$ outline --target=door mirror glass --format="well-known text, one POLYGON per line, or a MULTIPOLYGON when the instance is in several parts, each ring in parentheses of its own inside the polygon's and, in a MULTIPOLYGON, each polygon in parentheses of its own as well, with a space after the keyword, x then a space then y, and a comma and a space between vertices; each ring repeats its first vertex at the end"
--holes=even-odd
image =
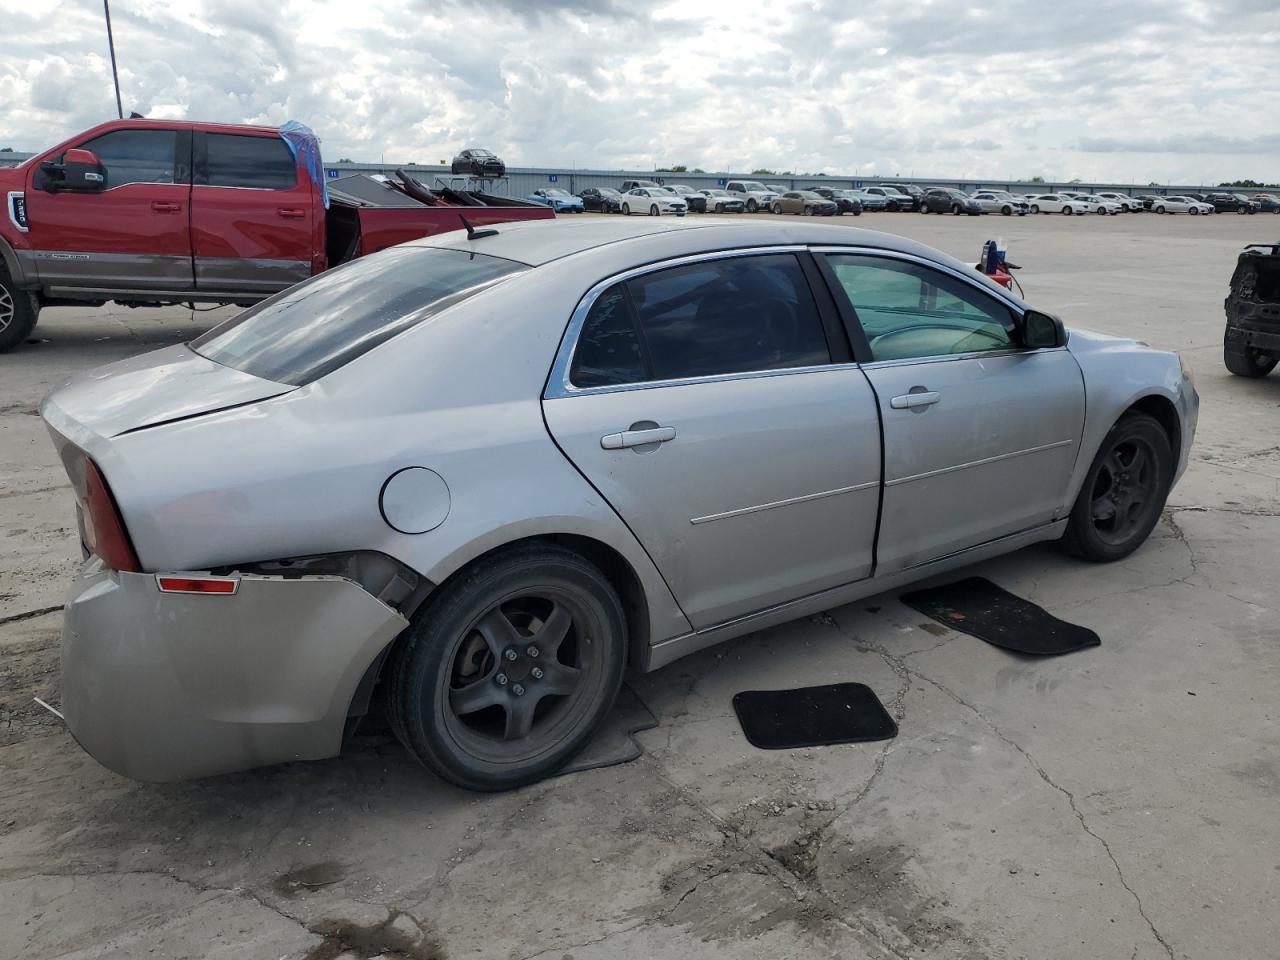
POLYGON ((106 189, 106 168, 92 151, 83 149, 74 148, 66 151, 62 159, 58 161, 46 161, 39 166, 44 176, 44 187, 50 192, 100 192, 106 189))
POLYGON ((1065 346, 1066 336, 1064 325, 1060 319, 1050 314, 1030 309, 1023 315, 1021 324, 1023 345, 1028 348, 1051 348, 1065 346))

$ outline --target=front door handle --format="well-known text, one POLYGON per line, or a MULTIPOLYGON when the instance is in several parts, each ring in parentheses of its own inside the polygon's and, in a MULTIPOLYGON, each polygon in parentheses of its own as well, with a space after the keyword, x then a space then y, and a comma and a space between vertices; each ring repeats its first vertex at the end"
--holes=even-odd
POLYGON ((602 449, 611 450, 635 447, 648 444, 667 442, 677 437, 675 427, 661 426, 648 429, 630 430, 603 436, 600 441, 602 449))
POLYGON ((285 219, 303 219, 306 215, 306 210, 299 208, 288 208, 282 207, 277 209, 278 216, 285 219))
POLYGON ((181 205, 176 202, 152 201, 151 208, 154 212, 163 213, 175 213, 181 211, 181 205))
POLYGON ((938 402, 941 395, 935 391, 922 392, 910 393, 892 398, 890 402, 893 409, 908 409, 928 406, 938 402))

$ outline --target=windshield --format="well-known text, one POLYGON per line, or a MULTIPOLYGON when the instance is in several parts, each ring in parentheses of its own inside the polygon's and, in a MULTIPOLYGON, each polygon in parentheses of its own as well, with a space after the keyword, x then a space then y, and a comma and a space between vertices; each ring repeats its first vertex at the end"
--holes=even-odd
POLYGON ((397 334, 470 297, 499 280, 528 269, 526 265, 514 261, 462 251, 417 247, 396 247, 357 260, 314 277, 248 309, 190 342, 191 350, 212 361, 267 380, 301 386, 324 376, 397 334))
POLYGON ((767 192, 769 188, 765 187, 765 185, 759 182, 753 181, 749 181, 742 183, 746 191, 763 191, 767 192))

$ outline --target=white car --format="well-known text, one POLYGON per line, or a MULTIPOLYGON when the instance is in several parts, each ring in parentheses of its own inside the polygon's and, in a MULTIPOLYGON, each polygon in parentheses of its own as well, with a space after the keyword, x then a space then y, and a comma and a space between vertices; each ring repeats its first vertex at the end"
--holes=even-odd
POLYGON ((1075 195, 1081 200, 1090 202, 1096 205, 1096 212, 1103 215, 1116 215, 1125 211, 1126 207, 1120 202, 1104 198, 1100 195, 1075 195))
POLYGON ((1132 196, 1111 192, 1105 192, 1097 194, 1101 199, 1117 203, 1121 205, 1125 212, 1144 212, 1144 207, 1142 201, 1132 196))
POLYGON ((1068 215, 1090 213, 1095 212, 1097 205, 1073 195, 1063 194, 1046 194, 1030 197, 1030 213, 1062 213, 1068 215))
POLYGON ((986 213, 999 213, 1006 216, 1018 215, 1023 216, 1029 212, 1029 204, 1023 200, 1005 191, 990 190, 977 192, 972 195, 972 199, 980 205, 986 213))
POLYGON ((668 192, 660 187, 636 187, 624 194, 621 199, 621 210, 624 215, 636 213, 658 216, 665 214, 673 214, 683 217, 687 211, 687 203, 679 196, 668 192))
POLYGON ((1214 212, 1213 205, 1182 196, 1172 196, 1159 199, 1153 203, 1152 210, 1158 214, 1173 213, 1186 213, 1192 215, 1210 214, 1214 212))
POLYGON ((747 213, 754 213, 758 210, 769 210, 773 202, 782 191, 775 190, 758 181, 741 181, 733 180, 726 184, 727 191, 743 197, 747 213))

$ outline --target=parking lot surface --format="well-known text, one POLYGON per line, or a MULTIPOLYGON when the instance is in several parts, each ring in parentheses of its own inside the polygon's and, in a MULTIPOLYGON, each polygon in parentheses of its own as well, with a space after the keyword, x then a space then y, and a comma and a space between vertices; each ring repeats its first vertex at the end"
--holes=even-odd
POLYGON ((471 795, 435 781, 386 737, 363 736, 339 758, 184 784, 139 785, 101 769, 32 697, 58 702, 58 607, 78 560, 71 494, 35 407, 69 373, 190 337, 230 311, 48 309, 29 344, 0 362, 0 957, 322 958, 387 956, 469 958, 1099 958, 1273 958, 1280 935, 1280 705, 1280 374, 1250 382, 1222 368, 1223 299, 1238 250, 1248 241, 1274 241, 1279 220, 1263 216, 964 218, 883 213, 841 223, 904 234, 974 262, 984 240, 1004 235, 1029 301, 1077 325, 1179 351, 1195 373, 1203 407, 1192 461, 1152 539, 1131 558, 1109 566, 1084 565, 1045 545, 969 569, 1101 635, 1102 647, 1046 661, 1019 658, 932 623, 886 594, 717 647, 630 682, 659 722, 638 736, 642 758, 498 796, 471 795), (899 719, 895 740, 795 751, 760 752, 745 742, 729 703, 734 692, 842 681, 868 683, 899 719))

